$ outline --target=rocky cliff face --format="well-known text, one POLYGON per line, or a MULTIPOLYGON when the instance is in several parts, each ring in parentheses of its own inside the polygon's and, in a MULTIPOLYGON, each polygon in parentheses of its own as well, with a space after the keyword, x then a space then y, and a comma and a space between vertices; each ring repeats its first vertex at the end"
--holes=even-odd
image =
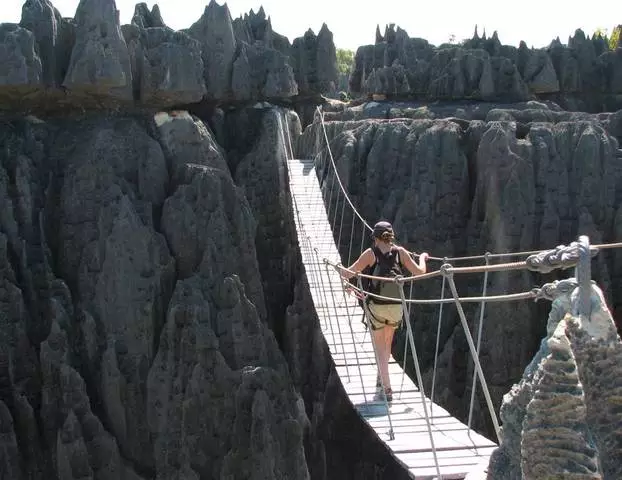
POLYGON ((0 400, 6 443, 1 467, 14 479, 37 478, 301 478, 398 478, 403 474, 380 445, 356 419, 333 368, 305 287, 291 229, 284 158, 286 146, 280 140, 284 113, 268 108, 250 113, 263 127, 232 176, 224 152, 205 123, 185 112, 159 113, 155 117, 95 114, 74 118, 25 118, 2 121, 0 191, 5 206, 0 223, 1 269, 2 392, 0 400), (366 460, 339 432, 356 433, 366 460))
POLYGON ((559 283, 549 318, 546 337, 520 382, 505 396, 501 410, 503 425, 503 441, 492 457, 488 474, 488 479, 533 479, 569 476, 573 478, 610 479, 619 478, 622 473, 618 460, 622 446, 622 435, 619 430, 621 416, 618 405, 621 386, 618 370, 622 357, 622 345, 603 295, 598 287, 593 286, 591 315, 585 320, 576 315, 576 283, 572 279, 559 283))
POLYGON ((405 30, 390 25, 383 36, 377 31, 375 44, 360 47, 356 53, 354 70, 350 78, 350 91, 359 94, 379 94, 412 99, 502 101, 517 102, 538 99, 553 99, 567 110, 597 111, 622 109, 622 49, 610 50, 606 41, 598 36, 590 38, 578 29, 565 46, 557 38, 545 49, 531 49, 523 42, 518 47, 503 45, 495 32, 490 38, 480 37, 476 31, 472 39, 465 41, 460 45, 442 45, 437 48, 422 39, 409 37, 405 30))
MULTIPOLYGON (((620 236, 621 220, 622 151, 619 146, 621 112, 593 115, 554 111, 543 104, 514 105, 513 109, 481 105, 471 108, 459 105, 420 108, 387 102, 343 109, 333 113, 326 125, 336 163, 351 200, 369 223, 383 217, 393 222, 398 240, 415 251, 427 251, 438 257, 490 252, 522 251, 550 247, 575 240, 579 231, 589 235, 593 243, 615 241, 620 236)), ((502 397, 521 375, 537 349, 544 332, 547 304, 521 303, 485 305, 481 357, 486 377, 496 405, 500 406, 502 397)), ((436 398, 460 418, 467 418, 473 369, 468 348, 454 308, 444 309, 436 398)), ((426 373, 428 393, 430 389, 439 307, 418 306, 413 316, 415 336, 426 373)), ((616 254, 604 251, 594 263, 594 278, 601 284, 621 326, 619 285, 622 279, 616 254)), ((530 290, 556 276, 517 272, 491 273, 487 291, 491 295, 530 290)), ((318 121, 306 129, 298 145, 301 157, 315 154, 325 145, 318 121)), ((481 295, 483 275, 457 276, 460 295, 481 295)), ((441 290, 441 279, 416 284, 415 295, 420 298, 438 298, 441 290)), ((358 246, 348 259, 350 235, 341 235, 343 263, 354 261, 358 246)), ((477 427, 492 433, 483 412, 475 414, 477 427)), ((334 183, 332 168, 320 173, 326 190, 334 183)), ((398 332, 394 351, 399 357, 403 349, 405 332, 398 332)), ((342 231, 351 232, 352 214, 346 209, 342 231)), ((480 311, 466 305, 474 329, 480 311)), ((343 199, 334 193, 330 211, 340 208, 343 199)), ((356 222, 354 245, 361 245, 361 224, 356 222)), ((319 164, 326 162, 326 152, 321 152, 319 164)))
POLYGON ((305 81, 303 90, 311 96, 330 82, 321 65, 333 46, 328 30, 305 36, 304 52, 273 32, 263 10, 232 22, 227 9, 211 2, 202 18, 183 33, 167 28, 158 10, 139 3, 131 25, 120 26, 113 0, 82 0, 73 19, 64 19, 47 0, 27 0, 20 25, 0 25, 0 108, 11 113, 0 116, 0 411, 2 438, 0 469, 6 479, 249 479, 408 478, 386 449, 360 421, 348 402, 332 363, 312 308, 298 255, 287 188, 285 125, 296 135, 301 129, 297 114, 265 104, 233 110, 214 109, 219 104, 276 97, 283 101, 298 93, 297 80, 305 81), (162 111, 163 106, 191 104, 204 120, 183 110, 162 111))

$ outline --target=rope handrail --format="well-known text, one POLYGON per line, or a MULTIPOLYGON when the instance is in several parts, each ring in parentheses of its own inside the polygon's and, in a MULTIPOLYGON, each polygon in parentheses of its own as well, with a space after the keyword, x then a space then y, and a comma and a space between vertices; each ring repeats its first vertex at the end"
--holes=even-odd
POLYGON ((365 226, 371 231, 373 231, 372 228, 360 214, 357 210, 347 194, 342 182, 339 174, 337 170, 333 155, 329 143, 330 143, 328 137, 324 123, 323 114, 317 106, 316 108, 320 114, 322 129, 323 127, 323 132, 328 148, 329 156, 334 170, 335 176, 343 193, 345 198, 348 202, 353 211, 358 217, 365 226))
MULTIPOLYGON (((487 257, 491 259, 507 258, 516 257, 536 255, 548 251, 548 249, 541 249, 541 250, 495 253, 488 253, 480 255, 441 258, 435 257, 429 257, 429 259, 441 261, 465 261, 485 259, 487 257)), ((622 242, 613 242, 610 243, 591 245, 592 248, 601 249, 609 249, 622 248, 622 242)))
MULTIPOLYGON (((523 300, 530 300, 528 299, 538 300, 546 298, 544 287, 536 287, 529 291, 508 294, 487 296, 469 297, 460 297, 460 301, 470 303, 493 302, 499 302, 523 300)), ((436 299, 417 299, 412 297, 404 301, 409 304, 435 305, 455 303, 454 298, 436 299)), ((392 297, 388 297, 372 293, 349 283, 345 288, 375 299, 394 302, 397 303, 397 299, 392 297)))
MULTIPOLYGON (((576 266, 579 259, 579 245, 574 242, 569 245, 560 245, 552 249, 539 251, 537 254, 531 255, 524 261, 461 267, 456 267, 446 262, 437 270, 417 275, 392 277, 382 277, 356 272, 345 267, 339 263, 334 263, 324 257, 324 262, 337 270, 341 269, 355 276, 379 282, 389 282, 406 283, 424 280, 451 273, 460 274, 465 274, 519 270, 528 270, 541 273, 547 273, 556 269, 568 269, 576 266)), ((605 244, 605 248, 622 248, 622 243, 613 243, 605 244)), ((599 251, 598 246, 591 246, 590 253, 593 258, 599 251)))

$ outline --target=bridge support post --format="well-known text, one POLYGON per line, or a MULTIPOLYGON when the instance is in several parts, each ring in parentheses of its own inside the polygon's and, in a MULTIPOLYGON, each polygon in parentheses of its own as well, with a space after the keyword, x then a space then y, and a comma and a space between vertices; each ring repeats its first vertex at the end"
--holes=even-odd
POLYGON ((489 392, 487 384, 470 330, 468 324, 467 319, 458 294, 450 264, 444 264, 441 268, 442 275, 447 278, 466 338, 477 374, 479 378, 493 424, 499 444, 502 442, 500 427, 492 399, 489 392))
POLYGON ((413 334, 410 322, 410 310, 406 301, 403 287, 404 283, 399 281, 400 276, 394 281, 397 281, 399 288, 402 304, 403 316, 403 320, 406 324, 408 340, 410 344, 413 357, 416 375, 423 408, 433 453, 436 468, 439 479, 442 479, 432 430, 432 419, 428 413, 427 403, 426 401, 422 376, 413 334))
MULTIPOLYGON (((469 436, 471 432, 475 396, 477 387, 477 376, 475 367, 473 373, 472 386, 468 418, 468 422, 467 425, 469 429, 469 436)), ((486 302, 482 301, 480 308, 479 322, 478 326, 476 351, 479 359, 479 352, 480 354, 482 332, 485 312, 486 302)), ((488 275, 489 273, 487 269, 484 274, 482 293, 482 297, 485 298, 487 293, 488 275)), ((487 267, 490 265, 490 252, 485 252, 485 263, 487 267)))
POLYGON ((590 244, 589 237, 585 235, 579 236, 579 260, 576 269, 576 275, 579 286, 578 311, 583 320, 589 321, 591 313, 591 296, 592 292, 591 279, 591 263, 590 244))

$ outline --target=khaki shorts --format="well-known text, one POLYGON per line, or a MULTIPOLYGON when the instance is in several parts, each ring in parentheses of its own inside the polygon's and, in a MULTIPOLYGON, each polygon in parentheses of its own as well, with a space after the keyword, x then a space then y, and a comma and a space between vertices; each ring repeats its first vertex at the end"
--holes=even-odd
POLYGON ((370 301, 367 305, 369 313, 369 319, 373 330, 378 330, 387 327, 395 329, 399 327, 402 320, 402 304, 376 304, 370 301))

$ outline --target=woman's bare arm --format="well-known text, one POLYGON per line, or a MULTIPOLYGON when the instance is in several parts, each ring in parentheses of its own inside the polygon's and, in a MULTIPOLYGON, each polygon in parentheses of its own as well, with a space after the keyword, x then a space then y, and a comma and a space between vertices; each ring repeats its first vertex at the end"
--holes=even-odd
POLYGON ((410 254, 404 247, 399 247, 399 255, 401 263, 411 272, 413 276, 424 274, 427 272, 427 268, 426 261, 429 255, 425 252, 419 255, 419 264, 415 263, 410 254))
POLYGON ((346 279, 349 279, 369 266, 373 265, 375 262, 375 257, 371 247, 363 252, 360 256, 350 267, 346 268, 342 266, 339 267, 339 271, 342 277, 346 279))

